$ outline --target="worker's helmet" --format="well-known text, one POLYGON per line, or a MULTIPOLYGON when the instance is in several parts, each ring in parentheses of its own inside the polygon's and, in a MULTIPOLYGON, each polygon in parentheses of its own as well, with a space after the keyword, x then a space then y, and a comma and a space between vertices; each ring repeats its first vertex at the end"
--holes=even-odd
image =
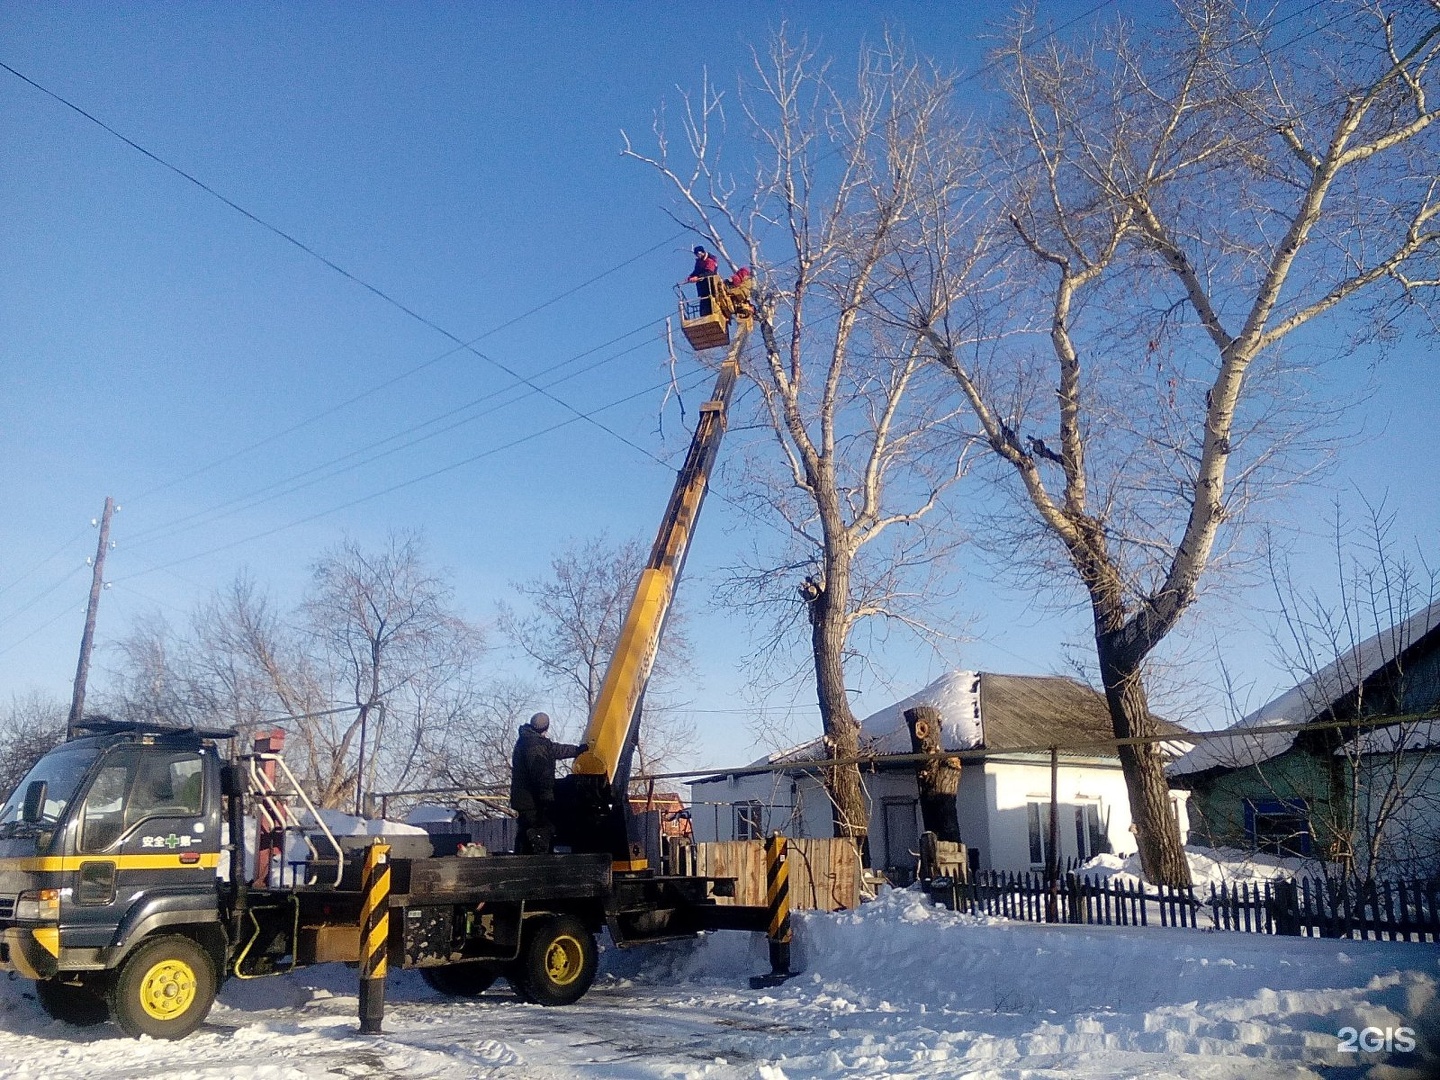
POLYGON ((700 255, 706 254, 707 252, 705 247, 700 245, 696 245, 692 250, 693 254, 700 255))
POLYGON ((528 725, 538 732, 543 733, 547 731, 550 725, 550 719, 546 713, 542 712, 537 712, 531 718, 528 725))

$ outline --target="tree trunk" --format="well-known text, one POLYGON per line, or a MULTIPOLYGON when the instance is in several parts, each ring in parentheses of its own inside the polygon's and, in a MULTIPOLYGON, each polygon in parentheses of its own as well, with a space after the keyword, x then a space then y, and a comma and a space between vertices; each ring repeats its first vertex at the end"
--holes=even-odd
MULTIPOLYGON (((956 802, 961 771, 959 758, 932 758, 916 763, 916 774, 923 830, 934 834, 939 842, 962 843, 956 802)), ((909 728, 913 753, 937 754, 943 749, 941 738, 942 717, 938 709, 928 706, 917 706, 905 711, 904 717, 909 728)))
MULTIPOLYGON (((844 588, 832 591, 827 585, 813 584, 809 598, 817 692, 827 757, 848 758, 859 754, 859 724, 850 707, 844 679, 843 652, 845 642, 843 610, 831 602, 831 597, 848 595, 844 588)), ((868 811, 858 765, 851 764, 824 769, 823 779, 831 800, 834 836, 853 839, 859 848, 863 866, 870 867, 868 840, 868 811)))
MULTIPOLYGON (((1163 770, 1163 757, 1157 743, 1121 745, 1118 750, 1129 798, 1132 820, 1144 876, 1149 883, 1185 887, 1192 883, 1177 818, 1172 811, 1168 783, 1163 770)), ((1100 668, 1114 735, 1122 739, 1159 733, 1151 715, 1138 660, 1124 656, 1108 635, 1101 633, 1096 638, 1100 668)))

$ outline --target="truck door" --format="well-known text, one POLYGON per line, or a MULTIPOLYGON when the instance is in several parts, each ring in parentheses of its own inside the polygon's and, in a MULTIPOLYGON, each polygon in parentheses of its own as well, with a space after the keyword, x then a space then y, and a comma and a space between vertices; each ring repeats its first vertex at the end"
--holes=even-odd
POLYGON ((217 782, 204 754, 193 750, 139 746, 114 749, 107 754, 88 790, 81 815, 66 943, 79 947, 101 947, 112 942, 115 930, 138 905, 149 910, 214 909, 219 845, 218 813, 210 806, 217 801, 209 789, 217 782))

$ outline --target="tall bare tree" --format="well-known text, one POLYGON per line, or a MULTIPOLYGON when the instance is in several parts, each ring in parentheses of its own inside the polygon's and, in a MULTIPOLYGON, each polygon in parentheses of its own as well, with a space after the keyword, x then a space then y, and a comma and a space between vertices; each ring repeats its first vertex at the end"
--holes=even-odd
MULTIPOLYGON (((637 540, 614 543, 602 536, 567 542, 551 562, 551 574, 516 583, 514 588, 529 606, 525 611, 501 604, 499 629, 532 661, 547 684, 584 720, 592 713, 648 552, 637 540)), ((637 744, 637 775, 676 767, 694 743, 694 727, 680 712, 677 696, 686 677, 692 673, 690 643, 686 633, 683 607, 672 606, 647 688, 637 744)))
MULTIPOLYGON (((1440 45, 1440 6, 1359 2, 1304 9, 1311 23, 1289 16, 1267 23, 1233 0, 1178 5, 1167 24, 1137 34, 1122 24, 1072 48, 1055 39, 1030 47, 1031 19, 1021 18, 1000 57, 1009 112, 998 123, 992 174, 1017 332, 1031 330, 1043 345, 1029 346, 1023 333, 993 353, 970 350, 948 326, 955 291, 940 259, 912 262, 912 324, 923 329, 977 417, 995 457, 1016 482, 1029 522, 1058 549, 1091 609, 1098 665, 1117 737, 1152 734, 1144 665, 1191 605, 1207 569, 1225 549, 1296 428, 1276 425, 1261 405, 1291 343, 1315 353, 1346 333, 1384 339, 1407 311, 1434 302, 1440 244, 1440 145, 1437 141, 1434 60, 1440 45)), ((1150 880, 1184 884, 1190 878, 1156 749, 1140 744, 1120 749, 1144 870, 1150 880)), ((1305 395, 1293 382, 1271 400, 1305 395)))
POLYGON ((288 751, 319 806, 338 809, 352 804, 363 767, 366 792, 381 784, 398 787, 433 776, 440 745, 455 753, 466 730, 483 743, 485 710, 475 671, 482 646, 481 634, 453 610, 451 588, 443 576, 426 567, 422 543, 412 535, 395 535, 374 552, 348 541, 325 553, 315 564, 312 585, 296 614, 282 612, 246 574, 196 607, 184 629, 177 631, 157 615, 139 620, 118 643, 119 665, 104 703, 119 716, 177 724, 228 725, 245 733, 278 724, 289 734, 288 751))
POLYGON ((424 735, 429 718, 455 692, 465 692, 483 644, 479 632, 452 609, 452 586, 425 565, 422 540, 411 534, 392 534, 379 550, 366 550, 348 539, 322 556, 314 566, 312 587, 302 606, 313 663, 328 673, 338 690, 337 697, 355 703, 355 712, 328 750, 332 759, 322 796, 325 805, 333 805, 357 784, 372 792, 382 771, 389 784, 402 785, 414 779, 424 760, 424 735))
MULTIPOLYGON (((951 80, 892 41, 862 51, 853 81, 839 77, 803 43, 795 44, 781 32, 755 60, 754 76, 740 91, 737 172, 720 159, 725 130, 724 95, 705 85, 682 113, 684 149, 672 155, 664 127, 657 123, 655 152, 625 151, 658 171, 678 198, 676 216, 736 266, 747 263, 757 274, 756 306, 760 348, 742 358, 742 372, 759 389, 760 423, 770 436, 768 451, 747 457, 740 491, 759 509, 783 522, 788 540, 781 551, 764 551, 740 575, 741 593, 764 610, 796 610, 797 588, 808 619, 808 647, 826 750, 834 758, 858 753, 860 725, 850 706, 846 676, 849 642, 859 623, 877 617, 921 628, 918 579, 930 573, 944 543, 930 525, 944 492, 960 475, 963 441, 920 332, 866 318, 871 294, 889 286, 890 260, 897 248, 911 243, 916 208, 928 185, 955 186, 968 167, 948 114, 951 80)), ((826 770, 836 835, 866 842, 869 816, 857 766, 826 770)))

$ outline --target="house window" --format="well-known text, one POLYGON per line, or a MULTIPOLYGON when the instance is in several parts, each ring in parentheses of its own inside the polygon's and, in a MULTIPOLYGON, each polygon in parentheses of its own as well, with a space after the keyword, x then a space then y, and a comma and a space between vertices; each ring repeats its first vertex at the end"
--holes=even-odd
POLYGON ((1259 800, 1245 799, 1245 815, 1247 835, 1254 849, 1261 853, 1283 856, 1307 856, 1311 854, 1312 836, 1307 801, 1303 799, 1279 799, 1259 800))
POLYGON ((734 835, 737 840, 763 839, 764 834, 763 805, 757 800, 748 800, 733 804, 734 822, 734 835))
POLYGON ((1075 807, 1075 827, 1078 858, 1082 863, 1100 854, 1110 852, 1111 848, 1098 804, 1080 804, 1075 807))
POLYGON ((1050 804, 1046 802, 1031 801, 1027 805, 1028 810, 1030 862, 1032 866, 1045 866, 1048 849, 1049 833, 1050 804))

